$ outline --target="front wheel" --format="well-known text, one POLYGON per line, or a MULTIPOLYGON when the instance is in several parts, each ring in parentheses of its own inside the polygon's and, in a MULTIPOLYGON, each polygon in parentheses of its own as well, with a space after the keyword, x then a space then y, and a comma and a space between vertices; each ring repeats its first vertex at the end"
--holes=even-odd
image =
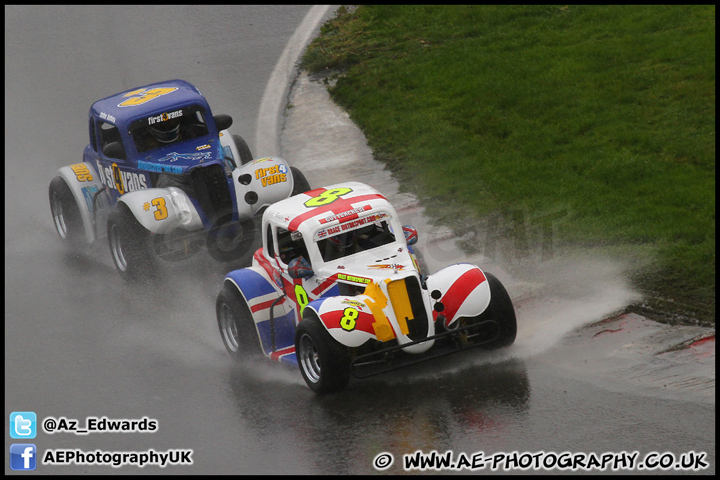
POLYGON ((117 270, 123 279, 127 281, 144 280, 154 277, 157 271, 157 264, 151 244, 151 233, 140 224, 125 205, 119 204, 117 208, 109 215, 107 226, 108 239, 112 257, 117 270))
POLYGON ((512 302, 508 293, 500 281, 493 274, 485 273, 490 289, 491 300, 489 305, 485 312, 476 318, 480 321, 490 319, 494 320, 498 325, 498 333, 497 338, 483 347, 490 349, 495 349, 508 346, 514 343, 517 331, 517 327, 516 316, 512 302))
POLYGON ((69 187, 63 178, 58 176, 51 181, 49 188, 49 198, 51 211, 55 228, 63 243, 69 247, 74 248, 81 245, 85 233, 80 211, 79 207, 69 187))
POLYGON ((237 222, 232 222, 232 215, 228 214, 218 220, 209 231, 207 235, 206 244, 209 254, 216 260, 220 262, 226 262, 234 260, 245 254, 252 245, 255 238, 256 229, 254 219, 250 218, 237 222))
POLYGON ((240 135, 234 134, 232 137, 240 156, 240 164, 243 165, 248 163, 252 161, 253 157, 250 149, 246 142, 240 135))
POLYGON ((312 315, 302 320, 297 327, 295 335, 295 348, 299 367, 303 377, 309 387, 316 393, 321 394, 340 392, 346 387, 349 381, 350 367, 350 362, 345 348, 332 338, 316 316, 312 315))

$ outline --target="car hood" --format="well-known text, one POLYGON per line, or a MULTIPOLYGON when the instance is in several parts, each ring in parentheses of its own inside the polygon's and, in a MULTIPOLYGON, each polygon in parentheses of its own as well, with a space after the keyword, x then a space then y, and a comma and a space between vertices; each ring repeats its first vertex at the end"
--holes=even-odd
POLYGON ((403 278, 418 273, 417 268, 407 248, 398 244, 393 244, 394 248, 389 249, 383 248, 362 252, 327 263, 317 273, 325 277, 330 277, 336 274, 339 281, 345 281, 353 283, 369 283, 373 281, 378 283, 386 279, 394 280, 403 278))
POLYGON ((205 138, 172 145, 162 149, 154 150, 151 155, 145 157, 138 161, 138 168, 144 170, 182 174, 195 167, 200 166, 206 166, 213 163, 221 163, 221 157, 219 149, 219 142, 215 141, 209 141, 205 138))

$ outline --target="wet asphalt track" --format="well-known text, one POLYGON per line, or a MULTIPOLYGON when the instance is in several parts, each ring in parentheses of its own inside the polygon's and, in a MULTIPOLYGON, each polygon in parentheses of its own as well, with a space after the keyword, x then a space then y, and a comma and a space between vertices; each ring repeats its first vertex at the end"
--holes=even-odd
POLYGON ((636 297, 622 282, 622 268, 610 259, 593 257, 556 258, 541 265, 544 275, 520 275, 484 257, 466 259, 447 232, 431 225, 412 194, 399 193, 389 174, 376 164, 351 122, 329 102, 322 86, 301 75, 293 87, 288 111, 267 116, 266 84, 277 79, 276 64, 310 8, 306 6, 260 7, 43 7, 6 7, 5 332, 5 472, 10 474, 9 459, 9 416, 12 411, 35 411, 40 421, 48 417, 78 419, 82 425, 89 416, 119 419, 156 418, 159 429, 153 433, 39 434, 33 441, 40 453, 62 448, 96 452, 192 449, 193 466, 145 467, 96 465, 38 466, 36 473, 373 474, 373 458, 387 451, 395 458, 387 473, 402 473, 403 455, 418 451, 462 454, 510 452, 639 452, 641 457, 652 452, 707 452, 708 473, 715 472, 715 340, 698 340, 709 330, 693 327, 667 327, 630 313, 601 322, 636 297), (404 217, 421 231, 420 249, 431 271, 457 261, 474 261, 501 277, 517 305, 519 326, 518 342, 507 350, 479 357, 474 352, 351 384, 345 393, 317 398, 305 386, 298 372, 265 362, 236 367, 227 358, 214 321, 214 300, 225 272, 243 264, 218 265, 202 252, 188 263, 167 266, 165 281, 152 287, 123 284, 115 272, 104 243, 77 257, 60 250, 49 213, 46 188, 57 167, 76 162, 87 140, 86 114, 92 100, 126 88, 166 78, 185 78, 202 88, 216 113, 230 113, 236 119, 233 131, 245 137, 256 155, 278 152, 304 171, 313 186, 348 179, 369 182, 388 195, 404 217), (283 129, 279 141, 265 137, 258 124, 283 129))

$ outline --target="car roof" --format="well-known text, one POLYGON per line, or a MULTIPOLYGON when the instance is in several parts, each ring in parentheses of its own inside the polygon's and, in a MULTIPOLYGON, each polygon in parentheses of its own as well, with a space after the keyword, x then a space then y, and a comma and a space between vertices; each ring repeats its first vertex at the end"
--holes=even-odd
POLYGON ((158 82, 124 91, 107 97, 95 102, 90 109, 90 113, 118 126, 127 124, 134 119, 152 114, 156 112, 171 110, 192 103, 198 103, 209 109, 206 99, 198 89, 187 81, 175 79, 166 81, 158 82), (160 95, 150 95, 147 100, 134 104, 130 100, 140 97, 143 93, 155 90, 160 95))
POLYGON ((264 214, 266 219, 271 219, 276 223, 291 231, 300 231, 305 234, 309 234, 322 227, 328 227, 353 220, 371 214, 376 211, 386 212, 395 217, 395 212, 389 201, 375 189, 366 184, 358 182, 344 182, 316 189, 282 200, 271 205, 264 214), (345 192, 340 189, 348 189, 351 191, 335 196, 335 192, 345 192), (319 206, 311 206, 314 198, 316 203, 324 203, 319 206))

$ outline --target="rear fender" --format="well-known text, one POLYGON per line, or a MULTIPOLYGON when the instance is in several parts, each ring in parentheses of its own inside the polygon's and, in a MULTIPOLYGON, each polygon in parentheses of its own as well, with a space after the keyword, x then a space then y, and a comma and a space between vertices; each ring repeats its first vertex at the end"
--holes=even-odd
POLYGON ((485 275, 479 267, 469 264, 455 264, 442 269, 427 278, 426 283, 428 290, 431 294, 436 290, 440 293, 439 303, 443 305, 441 312, 433 311, 436 319, 441 313, 445 318, 445 326, 451 327, 459 318, 477 316, 486 310, 490 302, 490 289, 485 275))
POLYGON ((235 187, 238 213, 241 219, 251 217, 258 213, 262 208, 289 197, 293 189, 294 181, 291 171, 284 159, 277 157, 267 157, 254 160, 235 169, 232 174, 235 187))
POLYGON ((253 318, 260 343, 266 356, 271 356, 272 352, 294 346, 295 321, 294 319, 295 311, 291 308, 289 303, 278 289, 262 267, 251 266, 229 272, 224 280, 234 285, 246 301, 253 318))
POLYGON ((94 163, 85 162, 62 167, 57 171, 57 175, 63 178, 72 192, 81 214, 87 242, 91 244, 100 236, 106 236, 105 228, 96 229, 95 224, 98 220, 106 218, 108 208, 108 199, 104 190, 104 186, 101 182, 94 163))
POLYGON ((131 211, 140 224, 152 233, 164 234, 177 228, 182 228, 190 231, 203 229, 203 223, 195 207, 186 193, 175 187, 166 188, 152 188, 134 191, 125 194, 118 199, 118 203, 124 203, 131 211), (183 223, 180 219, 188 219, 187 223, 183 223))

